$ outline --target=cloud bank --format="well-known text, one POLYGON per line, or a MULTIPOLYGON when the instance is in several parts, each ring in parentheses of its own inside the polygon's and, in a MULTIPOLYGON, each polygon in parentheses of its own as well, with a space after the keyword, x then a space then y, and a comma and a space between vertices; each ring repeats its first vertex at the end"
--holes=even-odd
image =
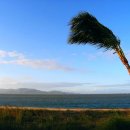
POLYGON ((28 81, 26 78, 19 78, 5 77, 0 77, 0 88, 6 89, 10 89, 25 88, 36 89, 46 91, 59 91, 68 92, 84 94, 104 94, 121 93, 130 93, 130 82, 126 82, 119 84, 118 83, 112 84, 96 84, 92 83, 72 82, 48 82, 40 81, 40 82, 30 78, 29 79, 28 81))
POLYGON ((14 51, 8 51, 0 50, 0 64, 9 64, 20 65, 29 67, 34 68, 40 69, 51 70, 58 70, 65 71, 69 72, 77 70, 76 69, 68 66, 66 66, 57 62, 57 61, 49 59, 45 60, 46 59, 31 59, 27 58, 24 54, 14 51))

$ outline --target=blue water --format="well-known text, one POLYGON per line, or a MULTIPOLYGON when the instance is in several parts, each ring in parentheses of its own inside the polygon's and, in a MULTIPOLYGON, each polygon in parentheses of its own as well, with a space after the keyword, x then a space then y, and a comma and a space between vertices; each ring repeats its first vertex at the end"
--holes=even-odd
POLYGON ((5 106, 9 105, 10 106, 16 106, 33 107, 41 107, 46 108, 44 107, 57 108, 130 108, 130 94, 111 94, 95 95, 97 94, 91 95, 11 95, 7 94, 9 95, 0 95, 0 104, 1 106, 5 105, 5 106))

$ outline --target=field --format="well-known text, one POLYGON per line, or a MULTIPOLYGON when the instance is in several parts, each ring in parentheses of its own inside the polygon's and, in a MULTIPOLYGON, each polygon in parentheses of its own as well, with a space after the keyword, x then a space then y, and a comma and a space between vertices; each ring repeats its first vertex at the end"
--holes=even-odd
POLYGON ((51 109, 29 108, 9 107, 0 107, 0 130, 130 130, 130 109, 97 109, 51 109))

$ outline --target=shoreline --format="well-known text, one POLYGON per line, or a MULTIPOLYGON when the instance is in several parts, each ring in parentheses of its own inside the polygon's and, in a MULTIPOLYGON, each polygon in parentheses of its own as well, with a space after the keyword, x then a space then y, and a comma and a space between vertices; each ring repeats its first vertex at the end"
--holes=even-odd
POLYGON ((24 107, 10 106, 0 106, 0 109, 12 109, 16 110, 14 109, 25 110, 34 110, 38 111, 36 110, 50 111, 72 111, 76 112, 89 111, 119 111, 123 112, 128 111, 126 112, 130 111, 130 108, 49 108, 35 107, 24 107))

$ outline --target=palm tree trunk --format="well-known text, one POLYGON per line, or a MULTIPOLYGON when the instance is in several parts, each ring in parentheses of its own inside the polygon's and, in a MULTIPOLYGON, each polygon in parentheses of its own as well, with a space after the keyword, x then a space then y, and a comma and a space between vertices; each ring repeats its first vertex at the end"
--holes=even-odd
POLYGON ((127 59, 126 58, 123 51, 120 46, 119 44, 115 50, 123 64, 125 65, 128 71, 128 72, 130 76, 130 66, 127 59))

